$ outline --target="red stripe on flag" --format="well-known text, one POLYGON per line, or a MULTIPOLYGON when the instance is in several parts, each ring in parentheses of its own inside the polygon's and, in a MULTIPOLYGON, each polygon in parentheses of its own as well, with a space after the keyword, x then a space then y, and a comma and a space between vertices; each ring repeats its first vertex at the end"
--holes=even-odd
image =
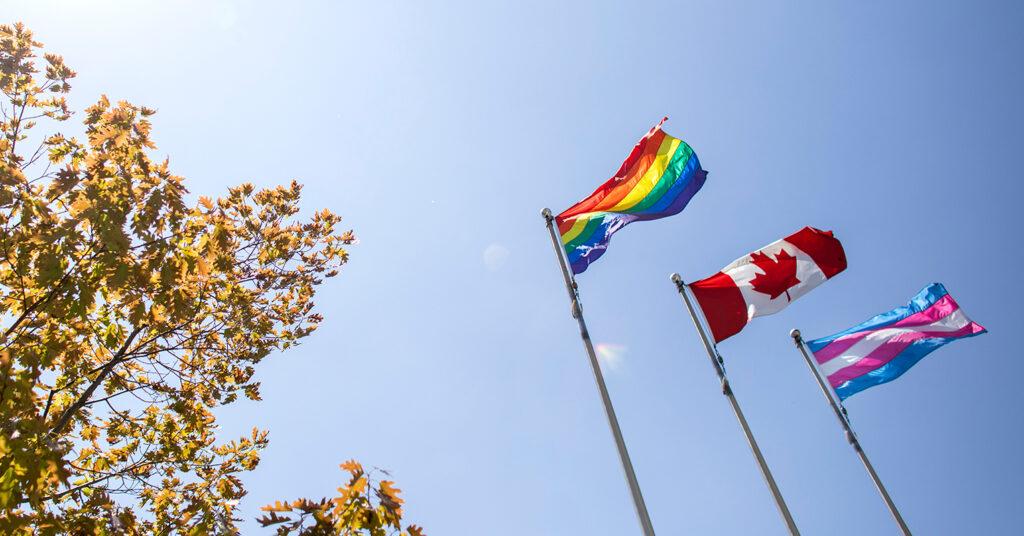
POLYGON ((564 219, 559 216, 555 218, 559 231, 559 235, 563 236, 571 229, 575 222, 575 220, 568 220, 564 219))
POLYGON ((732 278, 721 272, 689 285, 703 312, 716 342, 720 342, 737 333, 747 324, 746 303, 739 289, 732 278))
POLYGON ((656 157, 657 151, 666 135, 660 128, 668 118, 664 117, 661 121, 639 140, 613 177, 609 179, 589 196, 559 214, 559 218, 565 219, 592 211, 607 198, 612 198, 611 204, 617 203, 627 196, 656 157))
POLYGON ((846 269, 847 263, 845 252, 840 242, 836 239, 831 231, 824 231, 811 227, 806 227, 784 239, 809 255, 825 276, 829 279, 846 269))

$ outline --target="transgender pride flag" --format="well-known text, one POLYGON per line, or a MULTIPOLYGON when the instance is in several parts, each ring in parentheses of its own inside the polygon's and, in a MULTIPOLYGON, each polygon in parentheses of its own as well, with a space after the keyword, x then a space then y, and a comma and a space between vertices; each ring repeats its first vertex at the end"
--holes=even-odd
POLYGON ((806 342, 817 360, 822 374, 826 377, 841 400, 870 387, 894 380, 932 351, 954 340, 985 333, 985 328, 969 319, 942 284, 934 283, 926 287, 905 306, 879 315, 859 325, 834 335, 806 342))

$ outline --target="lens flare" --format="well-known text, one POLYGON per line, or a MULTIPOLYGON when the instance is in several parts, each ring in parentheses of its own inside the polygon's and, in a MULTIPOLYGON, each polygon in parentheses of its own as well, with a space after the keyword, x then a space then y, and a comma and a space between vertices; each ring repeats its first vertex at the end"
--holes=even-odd
POLYGON ((595 345, 595 350, 600 362, 607 367, 612 370, 619 368, 627 351, 627 346, 613 343, 606 343, 602 342, 595 345))
POLYGON ((493 272, 500 270, 506 263, 510 255, 510 251, 504 246, 498 243, 492 243, 483 251, 483 261, 487 269, 493 272))

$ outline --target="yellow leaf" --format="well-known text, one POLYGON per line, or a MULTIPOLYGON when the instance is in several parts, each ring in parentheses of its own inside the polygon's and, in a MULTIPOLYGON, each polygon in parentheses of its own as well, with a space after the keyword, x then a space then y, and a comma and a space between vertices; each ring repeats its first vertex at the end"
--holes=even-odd
POLYGON ((367 481, 365 477, 361 477, 349 487, 350 491, 354 493, 360 494, 365 492, 367 484, 367 481))
POLYGON ((380 482, 379 488, 380 493, 398 505, 402 504, 404 501, 398 495, 402 490, 393 487, 394 482, 385 480, 380 482))
POLYGON ((91 206, 90 200, 84 195, 79 195, 76 199, 71 206, 71 211, 72 215, 76 216, 86 210, 91 206))
POLYGON ((264 506, 260 508, 261 511, 272 512, 290 512, 292 509, 290 505, 286 503, 282 503, 281 501, 275 501, 273 505, 264 506))
POLYGON ((341 469, 351 473, 364 472, 361 464, 353 459, 354 460, 349 460, 340 465, 341 469))

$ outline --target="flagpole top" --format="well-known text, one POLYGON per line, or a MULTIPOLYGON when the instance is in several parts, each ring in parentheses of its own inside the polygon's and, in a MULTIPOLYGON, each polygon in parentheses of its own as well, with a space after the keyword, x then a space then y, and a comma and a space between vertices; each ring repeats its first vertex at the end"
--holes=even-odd
POLYGON ((552 217, 552 213, 550 209, 548 208, 544 208, 541 212, 542 217, 543 217, 549 221, 552 217))
POLYGON ((670 280, 677 284, 682 284, 682 280, 681 276, 677 273, 673 273, 669 275, 670 279, 670 280))
POLYGON ((799 341, 802 340, 800 330, 795 328, 790 331, 790 335, 799 345, 799 341))

